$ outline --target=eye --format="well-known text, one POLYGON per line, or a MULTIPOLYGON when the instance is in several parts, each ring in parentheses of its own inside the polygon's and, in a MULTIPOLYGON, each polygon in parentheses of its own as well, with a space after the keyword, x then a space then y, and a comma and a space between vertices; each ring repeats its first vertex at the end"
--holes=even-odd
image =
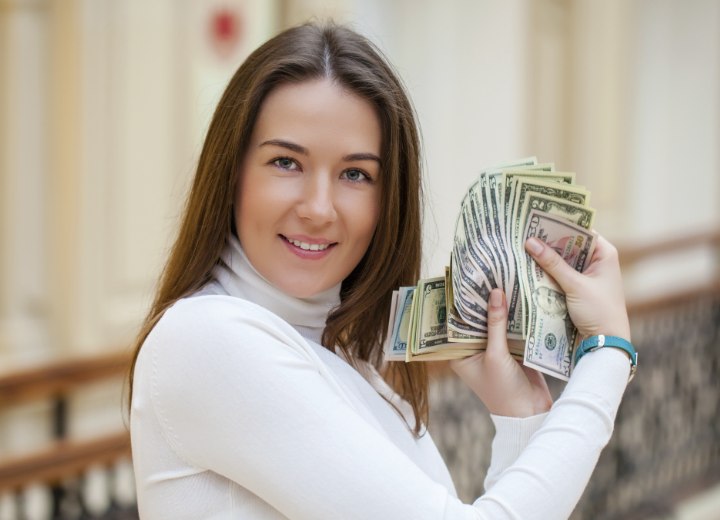
POLYGON ((352 182, 372 182, 372 178, 368 174, 361 170, 357 169, 349 169, 342 172, 342 177, 352 182))
POLYGON ((285 170, 295 171, 296 170, 301 170, 297 162, 291 158, 287 157, 279 157, 272 160, 271 163, 276 167, 285 170))

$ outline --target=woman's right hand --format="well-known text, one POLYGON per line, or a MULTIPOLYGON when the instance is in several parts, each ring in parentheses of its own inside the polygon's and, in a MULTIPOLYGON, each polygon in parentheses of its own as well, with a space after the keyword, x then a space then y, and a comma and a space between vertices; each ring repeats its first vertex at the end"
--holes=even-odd
POLYGON ((535 260, 560 286, 565 294, 569 314, 580 335, 586 337, 600 334, 617 336, 630 341, 630 329, 623 289, 617 249, 602 237, 598 235, 595 250, 590 263, 581 274, 571 267, 551 248, 536 238, 530 238, 525 245, 527 251, 535 260))

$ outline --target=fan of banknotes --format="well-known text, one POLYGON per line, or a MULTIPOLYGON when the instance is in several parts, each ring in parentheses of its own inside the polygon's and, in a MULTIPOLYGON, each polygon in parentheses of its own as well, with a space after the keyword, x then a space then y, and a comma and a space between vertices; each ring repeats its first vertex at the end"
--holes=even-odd
POLYGON ((573 354, 577 331, 568 314, 564 293, 554 280, 545 273, 524 250, 524 242, 531 237, 536 237, 554 249, 576 270, 583 271, 592 256, 595 240, 592 230, 594 211, 589 205, 590 192, 575 183, 575 173, 556 172, 552 163, 539 163, 532 157, 481 171, 464 196, 456 223, 453 247, 444 276, 420 280, 416 286, 402 287, 393 292, 388 330, 384 347, 387 360, 428 361, 455 359, 470 356, 485 349, 487 342, 487 310, 490 291, 498 286, 505 292, 509 307, 507 335, 511 354, 525 364, 560 379, 568 379, 573 367, 573 354))

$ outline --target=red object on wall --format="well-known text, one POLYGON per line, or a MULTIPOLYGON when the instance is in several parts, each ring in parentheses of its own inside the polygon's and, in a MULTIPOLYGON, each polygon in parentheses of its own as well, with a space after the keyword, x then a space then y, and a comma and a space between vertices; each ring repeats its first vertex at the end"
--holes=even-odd
POLYGON ((239 45, 241 33, 241 16, 238 12, 229 8, 220 8, 212 12, 210 18, 210 35, 211 45, 215 51, 221 58, 225 58, 233 54, 239 45))

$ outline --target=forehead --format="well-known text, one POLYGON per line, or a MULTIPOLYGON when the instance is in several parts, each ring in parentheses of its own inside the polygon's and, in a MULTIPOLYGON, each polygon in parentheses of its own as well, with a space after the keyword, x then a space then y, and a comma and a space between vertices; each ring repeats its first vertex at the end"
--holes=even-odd
POLYGON ((263 101, 253 132, 253 142, 260 143, 268 139, 282 138, 290 140, 310 149, 339 149, 343 153, 370 152, 379 155, 381 143, 381 131, 379 119, 375 108, 370 102, 327 78, 320 78, 299 83, 283 84, 272 90, 263 101))

